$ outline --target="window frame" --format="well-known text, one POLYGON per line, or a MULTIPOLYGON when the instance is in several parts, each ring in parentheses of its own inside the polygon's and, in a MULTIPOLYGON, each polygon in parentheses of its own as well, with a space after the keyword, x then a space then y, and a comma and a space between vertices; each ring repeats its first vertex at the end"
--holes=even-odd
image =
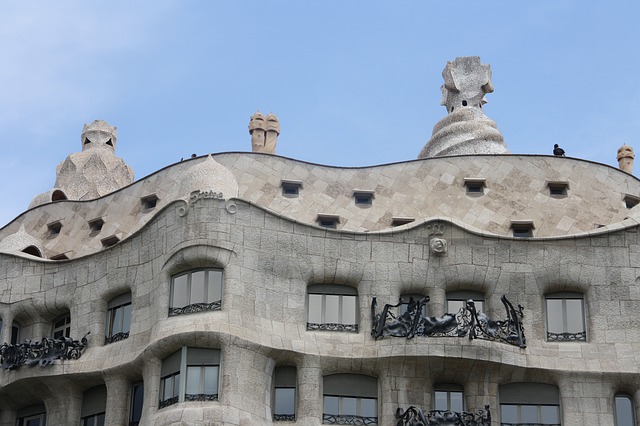
POLYGON ((129 409, 129 426, 137 426, 139 425, 144 412, 144 384, 143 380, 138 382, 134 382, 131 387, 131 391, 129 409), (141 394, 142 398, 139 409, 138 408, 136 399, 137 389, 141 389, 141 394), (139 410, 139 417, 136 421, 137 416, 139 410))
POLYGON ((558 387, 550 384, 531 382, 520 382, 516 383, 502 384, 499 388, 500 425, 536 424, 541 426, 550 425, 562 425, 562 411, 560 401, 560 393, 558 387), (552 423, 542 423, 543 407, 555 407, 557 417, 557 421, 552 423), (522 418, 523 412, 522 407, 536 407, 536 421, 532 422, 527 419, 522 418), (516 407, 516 412, 517 422, 506 422, 505 407, 516 407))
POLYGON ((454 310, 450 309, 450 302, 462 302, 462 308, 466 308, 466 303, 469 299, 473 300, 476 308, 477 313, 485 312, 486 305, 485 301, 485 297, 483 293, 475 291, 467 290, 454 290, 446 293, 445 299, 446 313, 455 314, 460 311, 460 308, 454 310))
POLYGON ((202 268, 185 271, 172 276, 171 280, 169 296, 169 316, 197 313, 205 311, 212 311, 221 310, 224 297, 224 270, 220 268, 202 268), (193 297, 192 285, 193 279, 193 275, 200 272, 204 272, 204 301, 195 301, 191 304, 193 297), (184 276, 187 277, 185 300, 190 303, 184 306, 175 306, 176 284, 176 280, 184 276), (209 291, 210 273, 214 273, 220 277, 213 282, 214 297, 216 291, 219 292, 220 300, 212 300, 210 303, 209 291))
POLYGON ((81 426, 105 426, 106 406, 107 392, 106 385, 100 385, 84 390, 80 416, 81 416, 80 422, 81 426))
POLYGON ((210 348, 188 347, 185 346, 165 358, 162 362, 159 387, 159 404, 158 408, 161 409, 177 403, 196 401, 218 401, 220 390, 222 377, 221 358, 221 351, 218 349, 210 348), (214 367, 216 372, 215 386, 215 393, 209 394, 205 393, 193 394, 187 394, 188 378, 188 374, 189 368, 200 367, 202 370, 198 383, 199 390, 204 390, 207 386, 205 371, 209 367, 214 367), (171 396, 165 398, 165 392, 168 380, 170 380, 171 390, 171 396))
POLYGON ((484 195, 486 184, 486 178, 464 178, 464 183, 466 195, 471 196, 480 196, 484 195))
POLYGON ((545 314, 546 340, 549 342, 587 342, 587 336, 586 305, 585 306, 584 294, 575 292, 557 292, 553 293, 545 294, 544 298, 545 314), (582 327, 582 331, 574 332, 568 331, 569 315, 567 305, 567 300, 580 300, 580 308, 582 327), (550 331, 550 314, 551 310, 549 305, 549 301, 560 300, 561 302, 562 328, 562 332, 550 331))
POLYGON ((318 226, 327 229, 337 229, 338 224, 340 224, 340 216, 333 214, 328 214, 318 213, 316 219, 318 226))
POLYGON ((359 299, 356 288, 344 285, 334 284, 314 284, 307 287, 307 330, 316 331, 342 331, 358 333, 360 320, 359 299), (338 296, 338 322, 327 322, 327 296, 338 296), (347 323, 344 317, 345 305, 345 297, 353 298, 355 323, 347 323), (311 322, 312 308, 312 295, 317 296, 321 296, 319 309, 320 313, 320 322, 311 322))
POLYGON ((620 392, 615 394, 614 399, 614 422, 615 426, 636 426, 635 413, 635 408, 633 398, 630 394, 620 392), (627 413, 627 417, 630 417, 631 423, 623 422, 620 417, 622 414, 617 400, 624 400, 629 403, 629 407, 627 413))
POLYGON ((273 406, 272 413, 273 421, 296 421, 297 405, 297 398, 298 394, 297 389, 297 368, 294 366, 280 366, 274 368, 273 379, 273 406), (278 389, 293 389, 293 413, 278 413, 278 389))
POLYGON ((20 336, 22 327, 21 324, 16 321, 13 321, 11 325, 10 338, 10 344, 12 345, 16 345, 20 343, 20 336))
POLYGON ((375 191, 371 190, 359 190, 357 189, 353 191, 354 204, 359 207, 370 207, 373 205, 373 201, 375 197, 375 191))
POLYGON ((338 374, 324 375, 323 380, 322 403, 322 424, 355 424, 378 425, 379 413, 378 379, 374 377, 360 374, 348 373, 336 373, 338 374), (372 401, 375 408, 375 416, 365 416, 363 410, 363 401, 372 401), (329 413, 327 405, 328 398, 337 398, 338 406, 338 413, 329 413), (351 400, 355 400, 355 414, 346 412, 345 402, 347 399, 351 400), (346 423, 355 420, 359 420, 363 423, 346 423))
POLYGON ((56 318, 52 323, 52 330, 51 335, 53 339, 57 339, 61 337, 65 337, 70 338, 71 321, 71 317, 70 313, 69 313, 56 318), (63 325, 56 325, 61 322, 64 321, 63 325), (62 334, 57 336, 56 334, 62 331, 62 334))
POLYGON ((303 182, 296 180, 287 180, 283 179, 281 182, 281 195, 288 198, 295 198, 299 197, 301 189, 303 189, 303 182))
POLYGON ((466 404, 463 386, 452 384, 438 384, 434 386, 433 403, 434 410, 439 411, 448 411, 460 413, 465 411, 466 404), (458 409, 454 409, 452 406, 452 394, 459 394, 462 406, 458 409), (444 393, 446 396, 446 407, 443 408, 438 406, 438 393, 444 393))
POLYGON ((113 343, 127 339, 130 334, 131 325, 133 312, 132 307, 132 299, 131 294, 130 292, 124 293, 110 300, 107 306, 105 328, 105 345, 113 343), (118 315, 120 315, 121 319, 118 329, 114 328, 118 315), (128 316, 128 324, 125 322, 128 316))

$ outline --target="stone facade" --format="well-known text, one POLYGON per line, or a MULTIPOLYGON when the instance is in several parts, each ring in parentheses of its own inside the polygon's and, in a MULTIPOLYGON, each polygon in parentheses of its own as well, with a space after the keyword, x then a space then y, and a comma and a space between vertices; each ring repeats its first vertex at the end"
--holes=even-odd
MULTIPOLYGON (((375 416, 347 417, 335 423, 397 425, 396 413, 414 406, 426 412, 438 408, 438 391, 455 388, 463 397, 465 411, 475 412, 489 405, 493 424, 506 423, 510 385, 554 388, 558 399, 543 406, 557 409, 563 425, 614 425, 616 397, 626 397, 640 419, 640 328, 634 311, 640 300, 640 247, 638 209, 628 197, 640 195, 640 182, 628 173, 600 164, 564 157, 509 155, 459 155, 362 168, 341 168, 312 164, 262 153, 222 153, 177 163, 107 195, 85 201, 63 200, 35 206, 0 230, 0 337, 5 370, 0 372, 0 426, 12 426, 45 412, 48 425, 72 425, 104 414, 104 425, 316 425, 334 422, 326 414, 332 374, 353 374, 344 388, 357 388, 358 377, 373 378, 375 416), (427 298, 425 321, 439 322, 449 314, 452 293, 472 298, 497 328, 515 320, 505 309, 503 295, 520 310, 526 344, 509 344, 487 335, 482 338, 430 335, 373 338, 381 307, 408 295, 427 298), (76 340, 89 333, 87 346, 78 359, 55 360, 51 365, 11 367, 7 351, 26 338, 36 340, 60 331, 76 340), (294 420, 274 421, 279 367, 294 367, 294 420), (194 274, 222 274, 208 291, 219 285, 220 300, 196 297, 192 286, 190 306, 177 305, 179 281, 195 287, 194 274), (341 299, 342 316, 354 315, 355 323, 326 323, 312 328, 313 297, 341 299), (579 300, 582 330, 556 333, 551 301, 579 300), (199 374, 201 389, 190 395, 190 371, 199 374), (515 232, 522 224, 532 224, 530 237, 515 232), (340 218, 338 223, 317 222, 319 216, 340 218), (142 400, 132 403, 133 398, 143 385, 142 400), (347 312, 347 300, 355 300, 354 310, 347 312), (168 380, 176 382, 175 400, 168 380)), ((530 400, 529 405, 542 410, 540 401, 530 400)))

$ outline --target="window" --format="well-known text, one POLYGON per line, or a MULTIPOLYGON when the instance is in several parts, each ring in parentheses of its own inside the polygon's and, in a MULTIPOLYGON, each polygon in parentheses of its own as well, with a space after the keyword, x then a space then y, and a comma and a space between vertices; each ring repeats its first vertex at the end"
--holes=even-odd
POLYGON ((159 199, 156 194, 151 194, 141 198, 141 202, 143 210, 151 210, 155 208, 159 199))
POLYGON ((633 401, 631 396, 626 394, 615 394, 615 426, 634 426, 636 425, 634 413, 633 401))
POLYGON ((14 321, 11 328, 10 343, 11 345, 15 345, 19 343, 20 341, 20 332, 21 328, 20 324, 14 321))
POLYGON ((296 405, 296 367, 276 367, 274 370, 274 386, 273 417, 274 421, 295 421, 296 405))
POLYGON ((210 310, 221 310, 223 273, 220 269, 204 269, 200 270, 191 271, 174 276, 172 280, 170 300, 169 315, 176 315, 192 313, 210 310))
POLYGON ((287 180, 281 180, 282 196, 293 198, 298 196, 300 191, 303 185, 301 181, 287 180))
POLYGON ((548 182, 547 184, 549 191, 549 196, 556 198, 562 198, 566 197, 568 193, 569 185, 567 182, 548 182))
POLYGON ((129 419, 129 426, 139 426, 142 415, 143 406, 144 398, 144 386, 142 382, 138 382, 133 384, 131 392, 130 410, 129 419))
POLYGON ((60 221, 58 221, 47 224, 48 232, 49 237, 54 237, 58 235, 61 231, 62 225, 60 221))
POLYGON ((70 337, 70 323, 71 319, 69 313, 67 315, 60 317, 53 322, 52 329, 52 335, 55 340, 62 337, 70 337))
POLYGON ((307 330, 314 330, 337 331, 347 331, 358 332, 358 304, 357 289, 342 285, 322 284, 308 286, 308 317, 307 330))
POLYGON ((103 247, 108 248, 106 247, 110 247, 118 243, 121 240, 115 235, 113 235, 102 239, 101 242, 103 247))
POLYGON ((113 299, 108 303, 107 316, 105 326, 105 344, 107 344, 123 340, 129 337, 132 309, 130 293, 125 293, 113 299))
POLYGON ((64 253, 60 253, 62 254, 55 255, 50 257, 50 260, 67 260, 69 259, 67 255, 64 253))
POLYGON ((533 229, 535 229, 533 221, 529 220, 518 221, 512 220, 511 222, 511 226, 513 233, 513 237, 520 238, 524 238, 533 237, 533 229))
MULTIPOLYGON (((407 312, 410 301, 417 302, 421 301, 426 296, 415 294, 405 294, 400 297, 402 303, 398 308, 398 315, 402 315, 407 312)), ((426 318, 427 315, 427 303, 422 304, 421 315, 426 318)), ((427 302, 429 300, 427 297, 427 302)))
POLYGON ((18 410, 17 415, 16 426, 46 426, 46 410, 44 404, 37 404, 18 410))
POLYGON ((30 245, 23 249, 22 252, 29 254, 33 256, 42 258, 42 254, 39 248, 34 245, 30 245))
POLYGON ((107 391, 105 385, 100 385, 89 389, 84 392, 81 413, 81 426, 105 426, 105 416, 107 391))
POLYGON ((104 224, 104 220, 100 218, 98 218, 88 222, 90 229, 90 235, 92 236, 97 234, 101 231, 104 224))
POLYGON ((474 196, 484 195, 484 189, 486 185, 486 180, 483 178, 464 178, 464 183, 466 190, 467 195, 474 196))
POLYGON ((409 223, 413 222, 416 220, 414 218, 406 217, 393 217, 391 226, 394 227, 408 224, 409 223))
POLYGON ((220 360, 220 351, 215 349, 195 348, 184 347, 163 360, 161 371, 159 409, 179 402, 190 401, 218 401, 218 395, 220 360))
POLYGON ((323 377, 323 424, 351 424, 378 425, 377 406, 377 379, 373 377, 355 374, 335 374, 323 377))
POLYGON ((353 194, 354 200, 356 205, 363 207, 371 206, 374 198, 374 191, 362 190, 354 190, 353 194))
POLYGON ((501 419, 501 426, 507 426, 533 424, 540 426, 550 426, 561 425, 559 401, 559 392, 557 387, 551 385, 538 383, 515 383, 500 386, 499 391, 501 419))
POLYGON ((631 209, 640 203, 640 198, 628 194, 626 194, 623 200, 627 209, 631 209))
POLYGON ((462 386, 450 384, 435 385, 434 396, 434 409, 441 411, 451 411, 460 413, 464 411, 464 396, 462 386))
POLYGON ((338 224, 340 223, 340 219, 338 215, 324 214, 318 214, 316 220, 319 226, 332 229, 336 229, 338 224))
POLYGON ((554 293, 546 296, 547 341, 586 341, 586 333, 583 295, 578 293, 554 293))
POLYGON ((477 313, 484 312, 484 296, 482 293, 470 291, 454 291, 452 292, 448 292, 446 296, 447 307, 447 313, 451 313, 455 314, 465 307, 468 300, 473 300, 477 313))

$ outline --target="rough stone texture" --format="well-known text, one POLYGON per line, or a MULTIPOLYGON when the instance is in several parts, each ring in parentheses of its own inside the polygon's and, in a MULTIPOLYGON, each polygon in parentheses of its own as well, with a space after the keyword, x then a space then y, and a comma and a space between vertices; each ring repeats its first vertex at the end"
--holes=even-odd
POLYGON ((21 242, 26 236, 48 258, 62 254, 72 258, 103 250, 102 240, 112 235, 123 240, 137 232, 158 212, 178 201, 187 211, 202 198, 190 199, 194 191, 227 198, 239 197, 277 214, 315 227, 318 213, 340 216, 339 230, 359 232, 396 232, 401 228, 410 228, 432 218, 446 218, 474 232, 498 236, 511 236, 511 220, 533 220, 535 237, 553 238, 603 232, 635 225, 640 206, 629 210, 623 201, 626 195, 640 195, 640 180, 610 166, 564 157, 521 155, 439 157, 371 167, 339 168, 297 161, 273 155, 250 153, 226 153, 192 159, 171 165, 125 188, 95 200, 81 202, 60 201, 30 209, 0 230, 0 251, 18 253, 26 247, 2 242, 8 238, 21 242), (287 197, 282 194, 281 180, 302 181, 299 197, 287 197), (484 194, 466 194, 465 178, 484 178, 484 194), (353 193, 357 190, 374 190, 373 203, 365 207, 355 204, 353 193), (551 197, 548 182, 564 182, 568 185, 567 196, 551 197), (392 217, 410 217, 416 220, 402 227, 392 227, 392 217), (141 200, 153 193, 158 199, 155 208, 147 209, 141 200), (93 232, 88 222, 100 218, 105 221, 101 231, 93 232), (58 235, 51 235, 47 225, 60 220, 62 227, 58 235), (10 237, 20 231, 21 238, 10 237))
POLYGON ((633 172, 633 166, 635 155, 632 147, 629 146, 625 144, 617 150, 617 160, 619 163, 619 168, 627 173, 632 174, 633 172))
POLYGON ((253 152, 257 152, 271 154, 275 154, 276 150, 277 138, 280 133, 280 127, 278 118, 275 114, 271 113, 265 117, 259 112, 257 112, 251 116, 249 126, 249 132, 251 136, 252 150, 253 152))
MULTIPOLYGON (((414 405, 431 408, 434 384, 451 383, 463 385, 468 408, 475 409, 491 403, 493 418, 499 420, 498 389, 504 383, 533 381, 558 385, 561 392, 563 424, 613 424, 613 396, 617 391, 634 392, 639 381, 640 347, 635 308, 640 298, 638 226, 604 233, 544 240, 522 240, 474 234, 443 219, 388 233, 331 232, 284 218, 239 199, 230 213, 228 201, 213 198, 199 200, 181 217, 180 202, 160 210, 141 230, 114 247, 74 260, 59 263, 0 254, 0 314, 4 324, 20 323, 24 337, 48 332, 46 325, 68 310, 72 317, 71 334, 78 337, 91 330, 90 345, 79 360, 52 366, 0 372, 0 411, 14 414, 28 402, 44 401, 55 425, 77 422, 83 390, 103 383, 119 392, 109 396, 110 418, 122 420, 125 384, 145 379, 144 424, 195 424, 246 425, 272 424, 269 392, 274 365, 295 365, 298 369, 297 425, 320 425, 322 376, 338 372, 370 375, 378 378, 380 425, 392 424, 396 407, 414 405), (430 295, 429 311, 433 316, 443 314, 445 293, 460 289, 483 292, 490 316, 502 317, 501 294, 525 308, 526 350, 494 342, 453 338, 371 339, 371 298, 394 303, 402 293, 430 295), (222 361, 219 402, 187 402, 157 409, 161 361, 182 346, 220 348, 222 361), (354 285, 359 293, 359 333, 313 332, 306 330, 306 286, 322 282, 354 285), (178 271, 205 266, 224 268, 223 310, 171 317, 167 315, 171 276, 178 271), (588 341, 576 344, 545 341, 544 293, 575 290, 585 295, 588 341), (132 292, 133 311, 130 337, 120 342, 102 345, 107 300, 124 291, 132 292), (428 247, 434 231, 449 243, 445 255, 435 255, 428 247)), ((13 417, 5 415, 2 425, 13 425, 13 417)))
MULTIPOLYGON (((81 137, 82 145, 82 151, 68 156, 56 169, 56 176, 55 189, 63 192, 66 198, 72 200, 88 200, 97 198, 113 192, 132 183, 134 179, 133 170, 119 157, 115 156, 114 151, 117 140, 117 132, 116 128, 101 120, 96 120, 92 123, 84 125, 81 137)), ((34 197, 30 207, 34 207, 43 203, 54 201, 52 191, 34 197)))
POLYGON ((447 108, 448 116, 439 121, 434 127, 432 137, 419 154, 418 158, 455 155, 482 154, 505 154, 509 152, 501 134, 495 122, 486 117, 482 111, 482 106, 486 103, 485 94, 493 92, 494 88, 491 82, 491 70, 489 65, 480 64, 480 57, 459 57, 454 61, 449 61, 442 73, 445 82, 441 88, 443 97, 441 103, 447 108))

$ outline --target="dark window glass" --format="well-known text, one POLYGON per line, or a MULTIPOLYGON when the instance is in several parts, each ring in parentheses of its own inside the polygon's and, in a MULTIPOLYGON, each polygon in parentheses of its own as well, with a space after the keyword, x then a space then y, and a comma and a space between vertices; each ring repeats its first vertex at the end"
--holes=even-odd
POLYGON ((144 387, 143 383, 137 383, 133 385, 131 395, 131 404, 129 424, 131 426, 135 426, 139 425, 142 415, 144 396, 144 387))
POLYGON ((175 315, 199 312, 207 310, 221 310, 223 274, 222 270, 216 269, 205 269, 203 270, 190 271, 173 277, 172 282, 169 315, 175 315))

